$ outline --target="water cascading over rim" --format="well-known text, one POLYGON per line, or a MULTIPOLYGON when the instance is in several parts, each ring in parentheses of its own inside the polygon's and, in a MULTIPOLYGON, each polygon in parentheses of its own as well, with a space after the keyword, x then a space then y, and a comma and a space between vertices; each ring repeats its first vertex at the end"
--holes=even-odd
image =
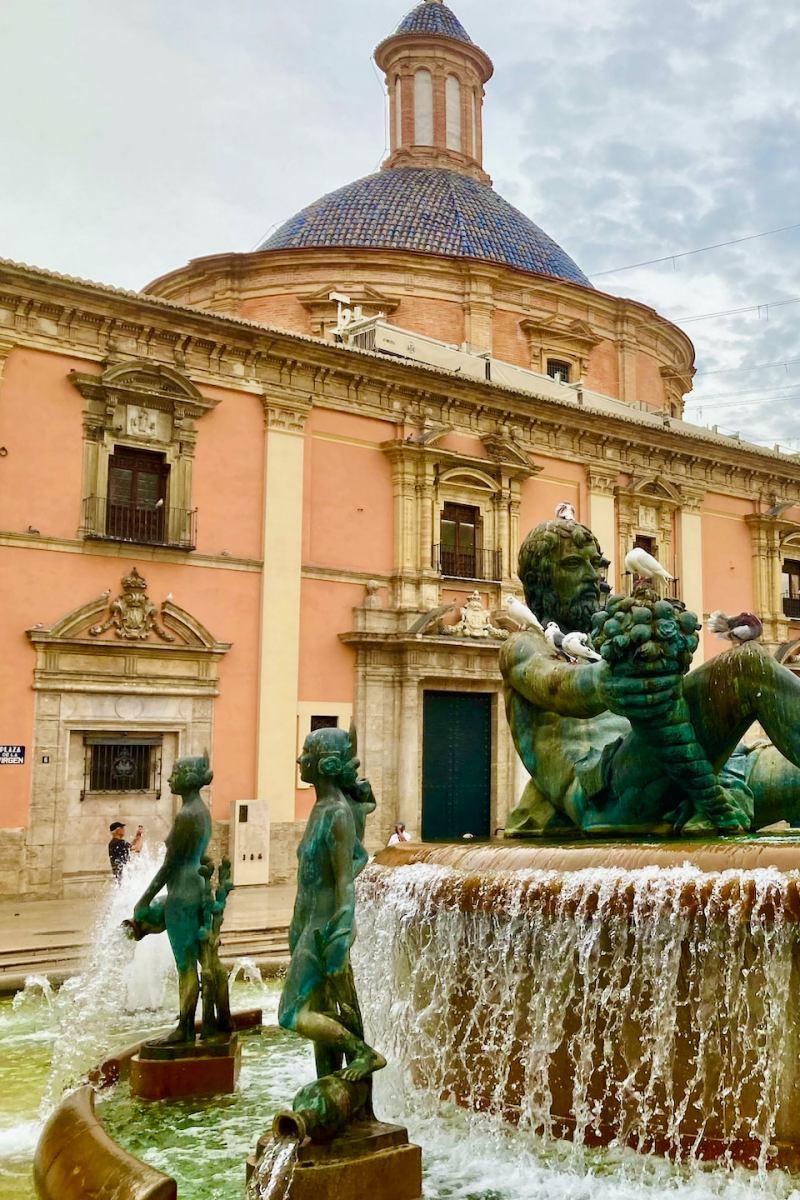
MULTIPOLYGON (((615 1143, 683 1158, 730 1158, 764 1166, 800 1164, 800 1076, 796 1054, 797 985, 800 902, 797 873, 770 866, 710 871, 691 864, 670 866, 497 869, 498 859, 552 858, 552 852, 534 849, 424 847, 404 856, 421 860, 412 865, 381 866, 404 858, 386 851, 362 876, 357 970, 366 1023, 375 1042, 406 1065, 417 1085, 474 1109, 493 1112, 546 1137, 569 1137, 579 1146, 615 1143), (386 1005, 387 982, 394 1001, 386 1005)), ((583 848, 575 852, 601 863, 608 852, 583 848)))

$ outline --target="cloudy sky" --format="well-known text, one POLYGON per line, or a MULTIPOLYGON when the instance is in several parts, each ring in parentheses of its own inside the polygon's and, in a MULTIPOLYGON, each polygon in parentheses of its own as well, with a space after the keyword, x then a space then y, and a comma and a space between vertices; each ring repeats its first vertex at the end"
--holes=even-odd
MULTIPOLYGON (((486 165, 499 191, 557 239, 601 288, 643 300, 686 327, 698 348, 698 374, 689 416, 753 438, 800 450, 800 301, 800 274, 800 228, 611 275, 601 272, 800 223, 800 4, 778 0, 534 0, 521 3, 453 0, 454 11, 495 63, 485 115, 486 165)), ((135 289, 193 256, 252 248, 275 226, 316 197, 375 169, 385 154, 383 87, 369 54, 412 4, 406 0, 38 0, 1 0, 0 21, 6 118, 0 131, 0 256, 135 289)))

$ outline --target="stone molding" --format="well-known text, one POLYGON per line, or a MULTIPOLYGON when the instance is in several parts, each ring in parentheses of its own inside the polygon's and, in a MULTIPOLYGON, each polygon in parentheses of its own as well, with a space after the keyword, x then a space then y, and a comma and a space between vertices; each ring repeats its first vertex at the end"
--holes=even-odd
MULTIPOLYGON (((169 600, 162 601, 157 615, 170 641, 148 638, 128 640, 91 633, 108 611, 108 596, 104 594, 70 611, 48 628, 38 626, 26 631, 35 652, 33 687, 35 693, 30 811, 26 842, 25 889, 40 893, 61 894, 65 878, 95 877, 98 863, 105 860, 102 822, 109 810, 109 799, 100 794, 89 803, 83 803, 83 743, 86 733, 157 734, 164 738, 165 755, 194 754, 213 744, 214 699, 219 693, 219 668, 230 643, 220 642, 195 617, 169 600)), ((171 816, 171 799, 157 786, 157 795, 147 800, 148 819, 166 834, 171 816)), ((162 780, 167 779, 169 760, 162 762, 162 780)), ((136 796, 122 797, 128 805, 136 802, 136 796)))
MULTIPOLYGON (((410 405, 432 409, 435 417, 442 413, 460 433, 492 433, 499 418, 521 429, 520 444, 536 454, 608 469, 612 464, 622 472, 655 470, 679 483, 741 497, 771 493, 779 484, 783 495, 800 500, 800 460, 702 431, 677 429, 648 421, 634 409, 622 416, 544 397, 520 394, 365 351, 350 351, 305 336, 272 330, 241 319, 216 315, 156 299, 0 262, 0 338, 12 324, 17 345, 103 362, 108 357, 110 337, 121 351, 137 351, 142 360, 165 364, 179 351, 193 376, 221 388, 231 388, 305 407, 310 401, 335 411, 354 412, 401 424, 410 405)), ((545 280, 548 291, 567 294, 569 290, 545 280)), ((597 296, 597 304, 618 303, 614 298, 597 296)), ((409 255, 409 265, 420 271, 420 263, 409 255)))
POLYGON ((270 431, 298 434, 304 434, 306 422, 311 410, 311 404, 286 403, 266 394, 263 398, 265 427, 270 431))
MULTIPOLYGON (((182 546, 188 539, 186 515, 192 507, 192 475, 197 436, 196 421, 219 403, 218 399, 205 397, 186 375, 171 366, 146 360, 106 358, 105 370, 99 375, 73 371, 69 373, 70 381, 84 398, 83 423, 84 437, 82 499, 107 497, 110 458, 119 446, 161 452, 169 466, 169 475, 165 530, 167 543, 182 546)), ((86 535, 104 534, 105 524, 102 507, 89 505, 83 513, 81 531, 86 535)))

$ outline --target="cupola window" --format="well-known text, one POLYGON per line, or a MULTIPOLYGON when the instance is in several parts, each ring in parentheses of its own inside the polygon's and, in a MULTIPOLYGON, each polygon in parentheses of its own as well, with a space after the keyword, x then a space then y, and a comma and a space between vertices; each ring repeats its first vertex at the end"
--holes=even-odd
POLYGON ((395 146, 398 147, 403 144, 402 129, 402 91, 401 78, 398 76, 395 81, 395 146))
POLYGON ((461 89, 459 81, 455 76, 449 75, 446 80, 445 94, 446 100, 446 144, 448 149, 460 152, 462 148, 461 115, 461 89))
POLYGON ((433 90, 431 73, 426 70, 420 70, 415 73, 414 101, 415 129, 414 143, 418 145, 433 146, 433 90))

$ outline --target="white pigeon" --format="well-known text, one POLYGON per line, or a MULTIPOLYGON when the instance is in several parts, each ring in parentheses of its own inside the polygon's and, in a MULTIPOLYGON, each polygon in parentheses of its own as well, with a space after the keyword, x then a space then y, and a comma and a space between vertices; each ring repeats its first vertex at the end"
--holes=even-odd
POLYGON ((519 625, 523 628, 536 628, 539 632, 544 633, 543 627, 532 611, 523 603, 513 596, 508 596, 506 602, 506 606, 509 616, 519 625))
POLYGON ((563 635, 562 646, 562 651, 574 659, 593 662, 601 660, 601 655, 590 646, 588 634, 576 631, 563 635))
POLYGON ((560 502, 555 509, 555 517, 569 521, 575 521, 576 517, 575 507, 569 502, 560 502))
POLYGON ((675 579, 658 560, 641 547, 635 547, 625 556, 625 569, 633 575, 657 581, 656 586, 660 590, 663 584, 675 579))
POLYGON ((560 652, 563 651, 563 644, 564 636, 560 628, 556 622, 550 621, 544 629, 545 638, 553 649, 560 652))

